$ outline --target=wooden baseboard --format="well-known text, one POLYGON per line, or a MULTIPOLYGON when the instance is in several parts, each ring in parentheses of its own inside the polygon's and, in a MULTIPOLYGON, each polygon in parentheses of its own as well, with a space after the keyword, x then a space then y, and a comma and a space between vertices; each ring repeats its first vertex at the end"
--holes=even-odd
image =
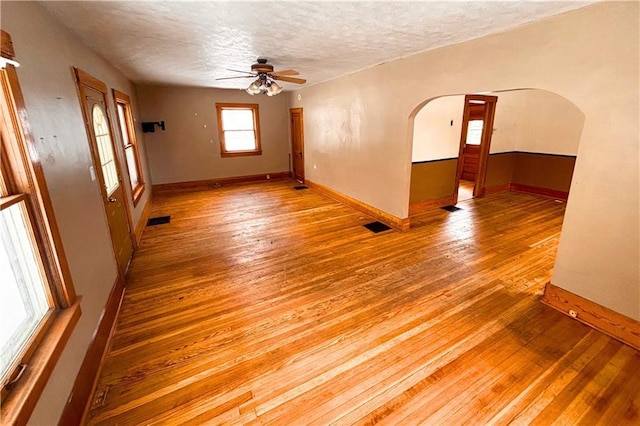
POLYGON ((545 287, 544 294, 541 301, 547 305, 558 310, 563 313, 628 345, 640 351, 640 322, 630 318, 575 294, 556 286, 549 282, 545 287), (569 310, 576 313, 575 317, 569 314, 569 310))
POLYGON ((553 198, 563 200, 568 200, 568 192, 561 191, 544 188, 518 184, 514 183, 510 183, 510 189, 513 191, 529 193, 553 198))
POLYGON ((125 290, 124 280, 118 275, 108 299, 102 316, 75 380, 71 393, 58 424, 63 425, 75 425, 84 424, 84 419, 91 403, 90 399, 94 391, 99 374, 113 333, 125 290))
POLYGON ((505 183, 505 184, 488 187, 485 187, 484 194, 484 196, 487 196, 500 193, 509 191, 511 188, 511 184, 509 183, 505 183))
POLYGON ((180 182, 164 184, 153 185, 153 192, 155 193, 159 192, 174 191, 197 190, 211 189, 223 185, 243 183, 264 181, 285 179, 290 177, 290 172, 273 172, 275 173, 253 175, 229 177, 194 181, 180 182))
POLYGON ((134 231, 135 243, 136 249, 140 242, 149 217, 152 204, 152 200, 153 194, 147 200, 134 231))
POLYGON ((438 199, 425 200, 423 201, 412 203, 409 206, 409 216, 434 209, 453 204, 453 195, 452 195, 438 199))
POLYGON ((355 209, 373 217, 379 221, 384 223, 402 232, 410 229, 410 218, 399 218, 382 211, 374 207, 333 190, 333 189, 324 186, 308 180, 305 180, 305 184, 320 193, 339 202, 355 209))

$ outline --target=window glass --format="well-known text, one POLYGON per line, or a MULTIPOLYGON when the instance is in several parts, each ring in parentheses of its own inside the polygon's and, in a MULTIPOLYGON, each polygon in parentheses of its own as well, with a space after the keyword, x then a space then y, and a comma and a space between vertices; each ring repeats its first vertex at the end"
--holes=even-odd
POLYGON ((234 130, 249 130, 253 131, 254 125, 253 111, 250 109, 223 109, 222 113, 223 127, 225 131, 234 130))
POLYGON ((130 144, 129 137, 127 129, 126 124, 125 108, 123 104, 117 102, 117 108, 120 127, 122 138, 123 147, 127 148, 130 144))
POLYGON ((483 120, 469 120, 468 126, 466 144, 471 145, 480 145, 482 136, 483 124, 483 120))
POLYGON ((119 186, 117 172, 108 124, 104 113, 102 107, 97 104, 93 106, 92 116, 93 114, 93 124, 103 173, 107 195, 111 195, 119 186))
POLYGON ((0 365, 0 376, 4 378, 12 367, 14 362, 19 356, 47 313, 53 307, 39 254, 34 249, 34 242, 24 200, 4 208, 0 213, 0 295, 0 365))
POLYGON ((261 147, 259 125, 258 108, 258 104, 224 104, 218 103, 216 105, 218 117, 218 124, 221 152, 221 156, 231 156, 252 155, 261 154, 261 147))

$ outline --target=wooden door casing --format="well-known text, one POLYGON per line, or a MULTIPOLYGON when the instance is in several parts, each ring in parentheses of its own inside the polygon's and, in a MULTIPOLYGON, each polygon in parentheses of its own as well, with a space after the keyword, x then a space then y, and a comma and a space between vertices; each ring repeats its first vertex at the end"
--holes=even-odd
POLYGON ((469 120, 483 120, 481 141, 478 150, 477 170, 474 179, 474 184, 473 197, 480 197, 484 196, 487 164, 493 129, 493 124, 497 100, 497 96, 477 95, 466 95, 463 116, 461 136, 459 149, 457 169, 453 197, 453 204, 457 203, 459 183, 461 179, 467 180, 463 176, 466 152, 468 145, 466 144, 467 138, 469 120))
POLYGON ((290 108, 291 126, 292 150, 292 167, 293 177, 300 182, 304 183, 305 176, 304 169, 304 141, 303 118, 302 108, 290 108))
POLYGON ((99 183, 101 196, 107 218, 114 254, 119 272, 125 274, 133 253, 133 241, 129 219, 128 206, 126 200, 117 148, 113 138, 113 128, 107 102, 107 87, 100 81, 78 69, 75 69, 79 94, 96 177, 99 183), (94 112, 97 107, 102 112, 106 121, 106 134, 101 137, 108 137, 108 143, 111 147, 117 182, 117 187, 107 190, 106 180, 102 168, 102 158, 106 153, 98 147, 98 142, 95 130, 94 112))

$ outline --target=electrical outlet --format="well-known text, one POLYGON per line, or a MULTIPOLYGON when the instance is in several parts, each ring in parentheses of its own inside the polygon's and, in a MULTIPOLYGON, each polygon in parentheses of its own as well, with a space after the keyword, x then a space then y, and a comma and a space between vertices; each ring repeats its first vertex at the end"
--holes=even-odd
POLYGON ((571 317, 576 318, 578 317, 578 313, 574 310, 569 310, 569 312, 568 312, 571 317))

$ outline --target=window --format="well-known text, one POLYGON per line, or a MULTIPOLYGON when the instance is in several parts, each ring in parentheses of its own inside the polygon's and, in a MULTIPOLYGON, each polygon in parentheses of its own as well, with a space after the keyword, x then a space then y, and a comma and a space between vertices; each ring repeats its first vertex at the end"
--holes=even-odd
POLYGON ((262 152, 261 148, 258 104, 252 104, 216 103, 218 127, 218 130, 222 157, 253 155, 260 155, 262 152))
POLYGON ((141 168, 136 137, 131 110, 131 105, 129 96, 114 89, 113 93, 117 111, 118 120, 128 173, 131 186, 131 190, 134 207, 138 203, 144 191, 145 186, 141 168))
MULTIPOLYGON (((13 63, 0 60, 0 150, 2 154, 0 166, 0 379, 3 423, 26 423, 49 376, 80 314, 79 304, 72 286, 40 163, 31 159, 33 138, 27 130, 24 103, 13 63)), ((13 55, 9 35, 2 30, 2 58, 13 60, 13 55)))
POLYGON ((483 124, 483 120, 469 120, 468 125, 466 144, 471 145, 480 145, 482 138, 483 124))

